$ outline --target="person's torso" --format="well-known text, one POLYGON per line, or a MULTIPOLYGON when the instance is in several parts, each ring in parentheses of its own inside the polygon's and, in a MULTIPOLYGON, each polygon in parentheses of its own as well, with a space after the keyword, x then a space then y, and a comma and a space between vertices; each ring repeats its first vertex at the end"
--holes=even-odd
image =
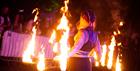
POLYGON ((83 29, 85 35, 87 35, 86 37, 88 38, 88 41, 83 45, 81 49, 77 52, 76 53, 74 56, 79 57, 88 57, 89 52, 95 47, 97 39, 97 33, 96 33, 91 29, 93 28, 86 28, 84 31, 83 29), (86 31, 88 33, 86 34, 85 33, 86 31))

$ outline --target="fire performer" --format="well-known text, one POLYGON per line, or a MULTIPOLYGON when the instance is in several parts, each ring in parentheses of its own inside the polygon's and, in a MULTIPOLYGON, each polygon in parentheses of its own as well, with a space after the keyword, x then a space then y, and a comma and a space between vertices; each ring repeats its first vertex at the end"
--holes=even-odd
POLYGON ((77 26, 78 31, 74 38, 74 47, 73 45, 72 49, 69 54, 68 65, 67 64, 68 68, 67 66, 68 71, 92 71, 91 60, 90 62, 90 57, 92 57, 92 54, 91 54, 93 50, 97 52, 98 56, 101 57, 101 51, 100 44, 97 33, 94 31, 95 27, 95 14, 90 10, 85 10, 87 11, 82 11, 80 16, 80 20, 78 25, 77 26))

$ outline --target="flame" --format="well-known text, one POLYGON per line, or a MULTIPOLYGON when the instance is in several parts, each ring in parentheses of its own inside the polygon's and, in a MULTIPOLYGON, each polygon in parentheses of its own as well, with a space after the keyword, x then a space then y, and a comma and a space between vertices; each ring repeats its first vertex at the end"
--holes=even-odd
POLYGON ((120 64, 119 56, 117 56, 116 68, 116 71, 121 71, 121 62, 120 64))
MULTIPOLYGON (((61 71, 66 71, 67 59, 69 47, 68 44, 69 30, 70 30, 68 25, 68 21, 66 15, 65 15, 68 10, 68 6, 67 5, 69 2, 69 0, 66 0, 65 2, 64 0, 65 6, 61 8, 62 13, 63 11, 62 17, 60 21, 60 23, 57 27, 57 30, 63 30, 63 33, 61 39, 59 40, 60 48, 60 54, 54 58, 56 58, 57 57, 59 62, 61 71)), ((56 48, 57 46, 57 44, 55 44, 54 49, 58 49, 56 48)), ((51 36, 54 37, 56 36, 51 36)), ((52 42, 52 39, 51 40, 52 42)))
MULTIPOLYGON (((32 33, 32 37, 30 41, 26 50, 24 51, 22 61, 28 63, 33 63, 32 58, 32 56, 34 56, 35 42, 36 32, 37 30, 35 25, 32 29, 33 35, 32 33)), ((38 18, 39 10, 40 9, 36 8, 32 11, 33 14, 36 10, 36 16, 35 14, 34 22, 37 22, 35 24, 37 25, 38 24, 37 20, 38 18)))
POLYGON ((63 34, 62 37, 59 42, 60 44, 60 56, 59 54, 60 60, 59 58, 60 63, 60 67, 62 71, 66 70, 67 60, 68 52, 69 48, 68 44, 67 40, 68 42, 69 32, 68 21, 64 13, 61 19, 60 25, 58 25, 57 29, 60 30, 66 30, 62 32, 64 33, 63 34))
POLYGON ((94 50, 93 56, 95 60, 95 66, 98 67, 99 66, 98 57, 95 51, 94 50))
POLYGON ((61 12, 62 10, 65 14, 68 10, 68 6, 67 6, 69 2, 69 0, 65 0, 64 2, 65 6, 61 8, 61 12))
POLYGON ((44 71, 45 69, 45 55, 44 48, 42 48, 44 46, 41 47, 42 49, 42 51, 40 52, 38 56, 39 60, 37 64, 37 67, 38 71, 44 71))
POLYGON ((31 57, 34 56, 35 42, 36 32, 37 28, 36 30, 35 25, 32 30, 33 32, 32 37, 30 41, 26 50, 24 51, 22 61, 28 63, 33 63, 31 57))
POLYGON ((49 43, 53 44, 54 41, 56 37, 56 33, 54 29, 53 32, 49 40, 49 43))
POLYGON ((105 43, 102 47, 102 56, 100 61, 102 66, 105 66, 105 62, 107 50, 107 47, 105 43))
POLYGON ((55 53, 59 52, 58 47, 58 43, 55 43, 53 48, 53 52, 55 52, 55 53))
POLYGON ((114 48, 116 45, 115 37, 113 36, 111 40, 111 45, 110 43, 109 48, 108 61, 107 68, 110 69, 112 68, 112 64, 113 58, 114 48))
POLYGON ((36 22, 38 20, 39 10, 40 9, 36 8, 32 11, 32 13, 36 12, 36 14, 34 18, 34 22, 36 22))
POLYGON ((123 26, 123 22, 121 21, 119 25, 119 26, 123 26))
POLYGON ((117 43, 117 46, 121 46, 122 45, 121 41, 120 43, 117 43))
POLYGON ((121 33, 118 29, 117 33, 118 31, 118 34, 122 34, 121 33))
POLYGON ((115 30, 113 33, 116 37, 117 33, 115 30))

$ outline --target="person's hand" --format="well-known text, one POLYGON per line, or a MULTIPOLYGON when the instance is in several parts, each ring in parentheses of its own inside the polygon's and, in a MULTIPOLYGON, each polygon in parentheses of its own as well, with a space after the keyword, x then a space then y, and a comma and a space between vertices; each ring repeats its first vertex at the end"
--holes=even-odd
POLYGON ((95 57, 89 57, 90 62, 93 63, 95 61, 94 58, 95 57))

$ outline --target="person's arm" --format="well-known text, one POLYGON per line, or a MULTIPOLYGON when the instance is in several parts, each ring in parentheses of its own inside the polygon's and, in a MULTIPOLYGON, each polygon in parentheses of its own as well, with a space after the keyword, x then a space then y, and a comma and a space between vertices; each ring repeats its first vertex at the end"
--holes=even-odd
POLYGON ((102 54, 101 53, 101 49, 100 40, 98 39, 98 35, 97 38, 95 50, 97 52, 98 56, 99 60, 100 59, 102 54))
POLYGON ((78 32, 74 38, 74 42, 75 40, 74 45, 72 48, 71 52, 69 53, 69 57, 73 56, 78 50, 80 50, 85 42, 85 35, 83 31, 78 31, 78 32))

